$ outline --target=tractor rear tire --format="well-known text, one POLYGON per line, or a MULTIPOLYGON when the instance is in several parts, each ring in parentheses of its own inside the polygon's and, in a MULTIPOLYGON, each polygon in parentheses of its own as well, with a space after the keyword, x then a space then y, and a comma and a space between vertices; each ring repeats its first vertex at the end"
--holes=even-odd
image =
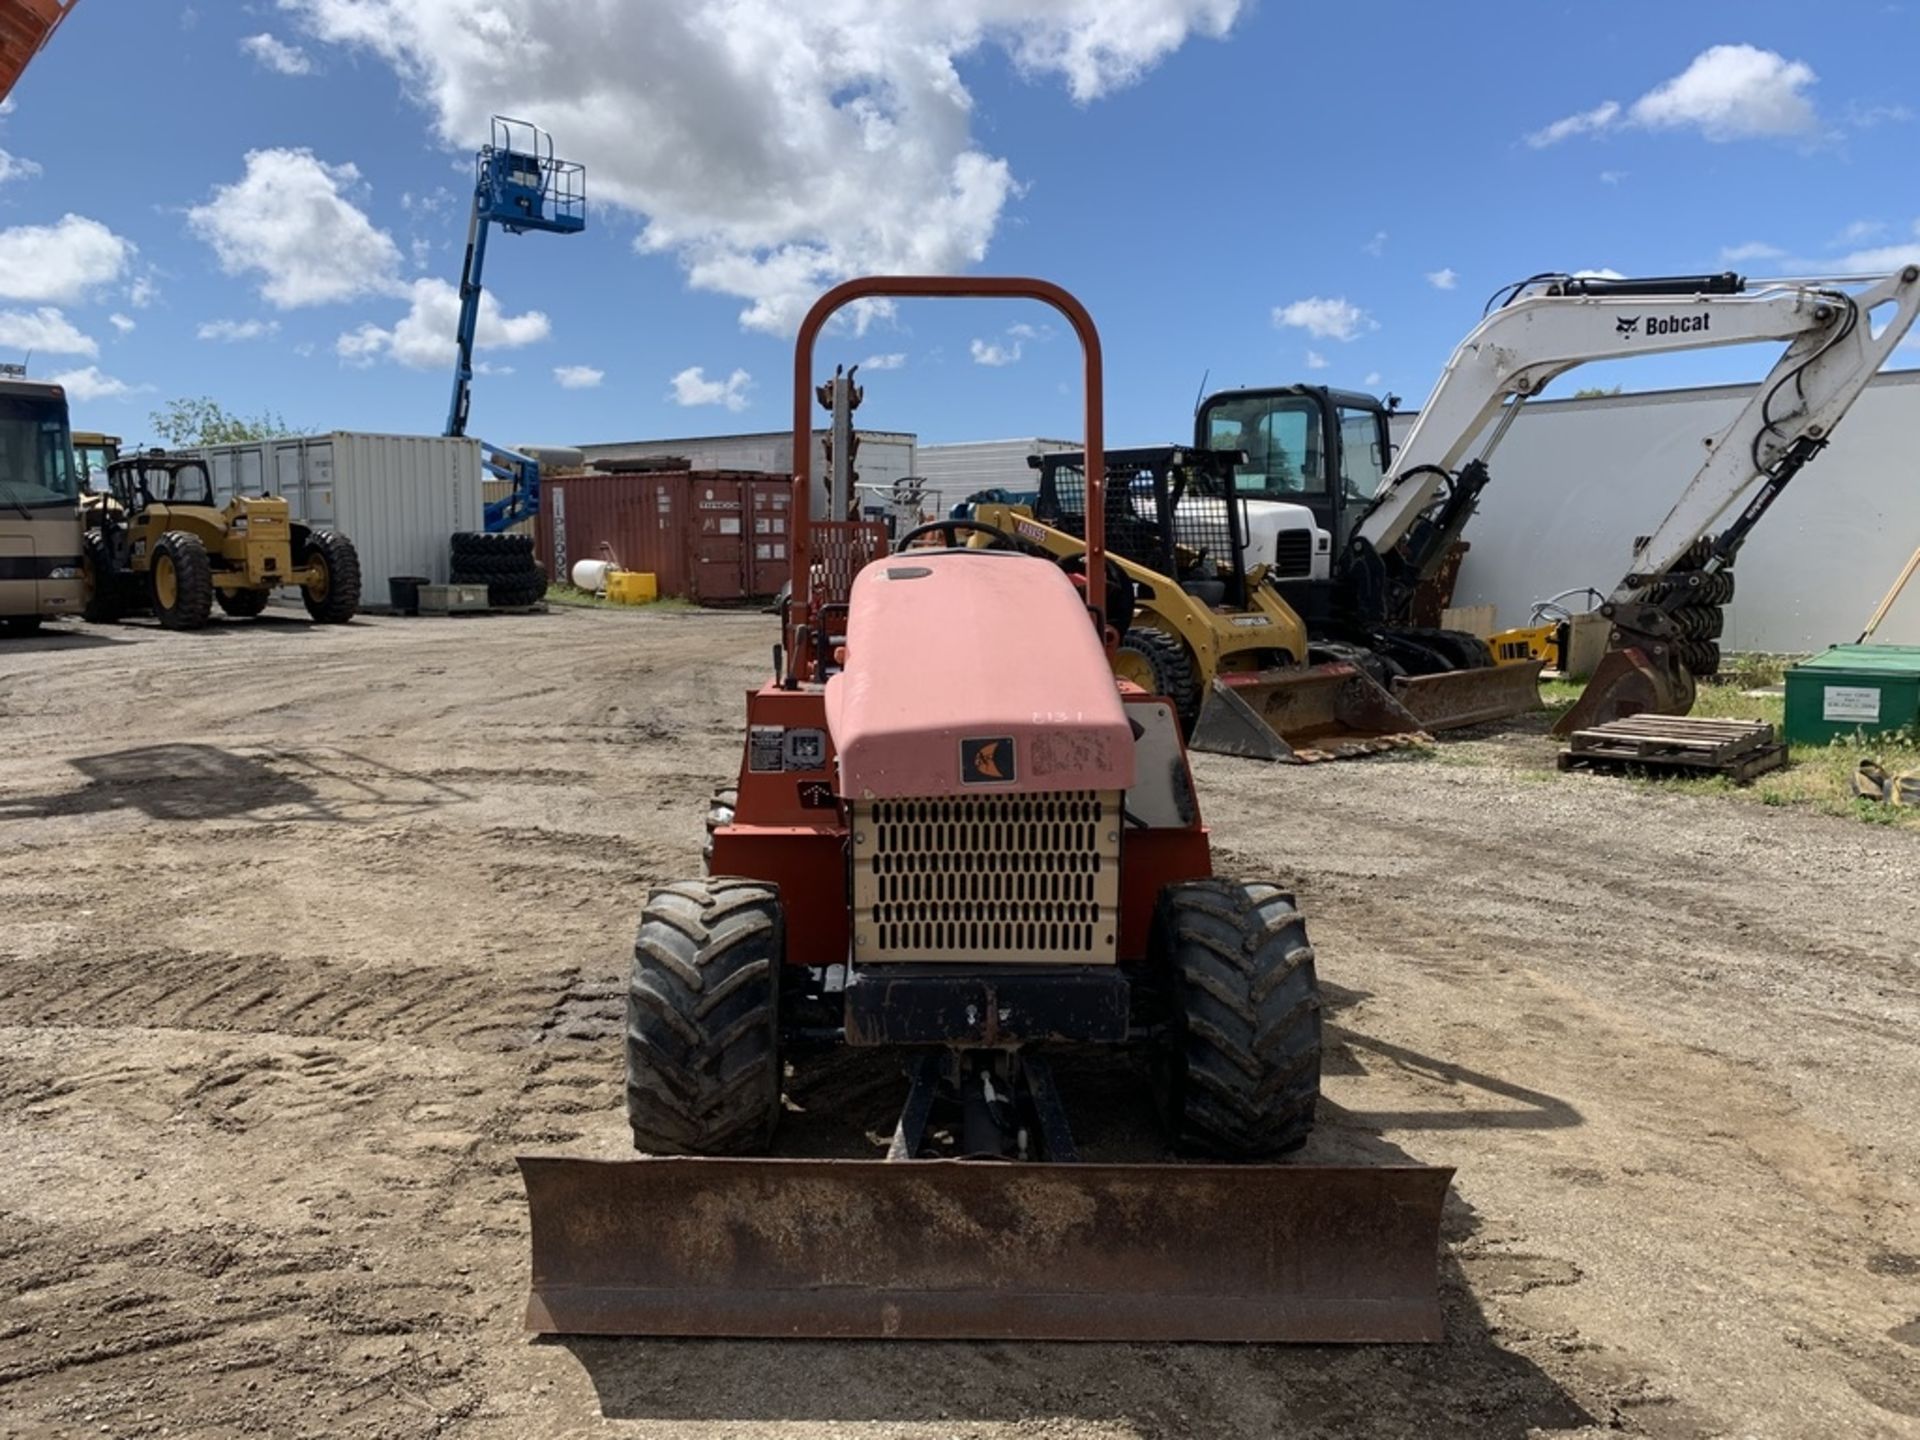
POLYGON ((361 592, 361 573, 356 549, 347 537, 331 530, 314 530, 309 536, 302 559, 304 567, 319 562, 324 565, 326 577, 321 586, 302 586, 303 599, 310 617, 318 623, 347 624, 358 610, 361 592))
POLYGON ((1203 699, 1192 656, 1179 639, 1160 630, 1144 625, 1127 631, 1120 642, 1116 659, 1116 672, 1149 691, 1172 701, 1184 735, 1190 735, 1199 714, 1203 699))
POLYGON ((240 589, 236 590, 221 590, 217 592, 217 601, 223 613, 234 618, 253 618, 259 616, 265 609, 271 597, 271 589, 240 589))
POLYGON ((782 1066, 779 1041, 779 987, 784 947, 784 918, 776 890, 752 880, 720 877, 669 884, 653 891, 642 914, 627 1005, 626 1104, 636 1149, 645 1153, 711 1155, 762 1153, 770 1146, 781 1112, 782 1066))
POLYGON ((738 802, 737 786, 716 787, 710 798, 705 824, 705 838, 702 849, 703 859, 711 875, 714 846, 714 836, 717 829, 734 824, 738 802))
POLYGON ((164 628, 186 631, 203 629, 210 620, 215 596, 210 559, 202 540, 188 532, 166 532, 155 545, 150 562, 149 581, 154 613, 164 628))
POLYGON ((0 634, 10 638, 28 638, 38 634, 41 628, 43 617, 37 615, 10 617, 0 620, 0 634))
POLYGON ((1167 1001, 1168 1037, 1156 1059, 1157 1085, 1164 1120, 1178 1148, 1228 1160, 1259 1160, 1298 1148, 1312 1131, 1320 1089, 1322 1016, 1313 952, 1292 897, 1271 884, 1234 882, 1216 878, 1169 886, 1160 896, 1149 951, 1167 1001))

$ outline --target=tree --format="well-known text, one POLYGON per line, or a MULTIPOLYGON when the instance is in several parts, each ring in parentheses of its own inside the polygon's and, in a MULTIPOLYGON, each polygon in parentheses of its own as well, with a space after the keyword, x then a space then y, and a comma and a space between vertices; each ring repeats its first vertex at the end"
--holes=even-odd
POLYGON ((1587 387, 1576 390, 1572 398, 1588 398, 1614 396, 1622 393, 1622 386, 1617 385, 1610 387, 1587 387))
POLYGON ((168 445, 178 447, 213 445, 253 441, 296 433, 278 413, 266 409, 253 418, 231 414, 210 397, 171 399, 163 409, 150 413, 150 424, 158 437, 168 445))

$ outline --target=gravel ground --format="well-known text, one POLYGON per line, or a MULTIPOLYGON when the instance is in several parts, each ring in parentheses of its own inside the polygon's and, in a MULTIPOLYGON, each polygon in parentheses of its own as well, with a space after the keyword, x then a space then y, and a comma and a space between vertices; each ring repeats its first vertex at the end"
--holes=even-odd
MULTIPOLYGON (((1920 835, 1600 778, 1550 776, 1538 734, 1473 739, 1436 754, 1284 770, 1204 756, 1195 764, 1222 871, 1295 887, 1312 923, 1332 1010, 1326 1116, 1307 1159, 1407 1158, 1459 1167, 1445 1227, 1446 1342, 1429 1348, 534 1342, 521 1333, 527 1219, 511 1156, 526 1149, 622 1154, 617 1041, 630 926, 649 884, 695 872, 705 792, 737 766, 743 693, 764 668, 772 622, 758 615, 569 612, 522 618, 363 622, 323 632, 280 613, 183 637, 138 624, 0 644, 0 1435, 739 1436, 1055 1437, 1465 1435, 1920 1436, 1920 1049, 1920 835)), ((835 1145, 859 1147, 899 1098, 891 1073, 842 1064, 795 1078, 798 1103, 847 1117, 835 1145)))

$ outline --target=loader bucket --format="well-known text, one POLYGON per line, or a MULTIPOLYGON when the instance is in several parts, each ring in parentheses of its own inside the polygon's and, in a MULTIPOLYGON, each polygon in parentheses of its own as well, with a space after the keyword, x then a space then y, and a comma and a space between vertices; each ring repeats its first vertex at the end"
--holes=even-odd
POLYGON ((1436 1341, 1443 1337, 1438 1292, 1439 1224, 1451 1168, 1080 1164, 942 1160, 888 1161, 645 1158, 615 1161, 521 1156, 532 1219, 532 1290, 525 1323, 537 1333, 670 1336, 1360 1343, 1436 1341))
POLYGON ((1696 694, 1692 674, 1672 658, 1672 652, 1664 646, 1651 648, 1629 647, 1607 651, 1576 701, 1557 721, 1551 730, 1557 737, 1640 713, 1685 714, 1690 711, 1696 694))
POLYGON ((1219 676, 1214 680, 1189 740, 1189 749, 1268 760, 1301 763, 1352 757, 1428 743, 1431 737, 1399 701, 1357 666, 1344 661, 1303 668, 1281 668, 1219 676))
POLYGON ((1393 682, 1394 695, 1425 729, 1432 730, 1455 729, 1512 717, 1544 709, 1538 688, 1543 661, 1527 661, 1476 669, 1450 671, 1437 674, 1396 678, 1393 682))

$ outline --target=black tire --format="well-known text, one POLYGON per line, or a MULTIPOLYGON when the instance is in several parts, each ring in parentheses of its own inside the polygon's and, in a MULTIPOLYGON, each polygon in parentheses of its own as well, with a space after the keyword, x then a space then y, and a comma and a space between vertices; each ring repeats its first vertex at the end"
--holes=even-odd
POLYGON ((10 638, 28 638, 38 633, 42 625, 43 617, 36 615, 0 618, 0 634, 10 638))
POLYGON ((1392 680, 1406 675, 1405 669, 1389 656, 1381 654, 1366 647, 1338 642, 1320 642, 1309 645, 1308 664, 1315 665, 1337 662, 1352 663, 1384 688, 1391 688, 1392 680))
POLYGON ((771 1143, 781 1112, 781 1066, 778 1017, 779 973, 783 964, 784 920, 776 890, 752 880, 722 877, 669 884, 651 892, 640 923, 627 1006, 626 1103, 636 1149, 646 1153, 720 1155, 764 1152, 771 1143))
POLYGON ((215 598, 210 559, 202 540, 188 532, 166 532, 154 546, 149 569, 149 591, 155 616, 164 628, 187 631, 201 629, 209 623, 215 598), (173 598, 170 604, 163 601, 163 591, 170 572, 173 598))
POLYGON ((1202 695, 1193 660, 1185 646, 1178 638, 1147 625, 1127 630, 1120 642, 1116 668, 1124 666, 1133 672, 1125 677, 1135 679, 1147 689, 1172 701, 1184 735, 1190 733, 1201 709, 1202 695))
POLYGON ((715 832, 718 828, 734 824, 737 806, 737 788, 731 785, 716 788, 710 798, 705 823, 705 837, 702 849, 703 859, 711 875, 715 832))
POLYGON ((259 616, 267 606, 272 594, 270 589, 217 590, 217 602, 224 613, 233 618, 253 618, 259 616))
POLYGON ((124 577, 115 571, 110 547, 104 534, 99 529, 89 529, 84 533, 82 543, 83 570, 86 582, 82 618, 91 624, 115 624, 124 616, 124 577))
POLYGON ((1167 1001, 1168 1037, 1157 1056, 1157 1088, 1168 1132, 1179 1148, 1229 1160, 1258 1160, 1302 1145, 1313 1128, 1320 1087, 1322 1016, 1313 952, 1292 897, 1271 884, 1215 879, 1168 886, 1159 899, 1149 952, 1167 1001))
POLYGON ((325 565, 326 579, 323 585, 302 587, 302 595, 310 617, 318 623, 345 624, 352 619, 359 607, 362 579, 356 548, 347 537, 331 530, 314 530, 309 536, 301 561, 303 568, 320 562, 325 565))

